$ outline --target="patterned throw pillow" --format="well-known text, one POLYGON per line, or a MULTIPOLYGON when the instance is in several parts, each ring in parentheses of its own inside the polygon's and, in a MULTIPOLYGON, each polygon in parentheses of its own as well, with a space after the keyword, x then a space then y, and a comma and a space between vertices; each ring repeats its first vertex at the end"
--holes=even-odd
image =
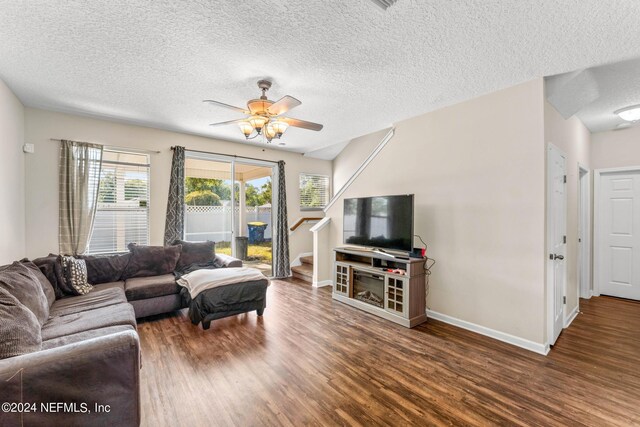
POLYGON ((68 286, 72 287, 80 296, 88 293, 94 288, 87 282, 87 269, 85 260, 81 259, 77 259, 71 256, 62 256, 63 273, 68 286))

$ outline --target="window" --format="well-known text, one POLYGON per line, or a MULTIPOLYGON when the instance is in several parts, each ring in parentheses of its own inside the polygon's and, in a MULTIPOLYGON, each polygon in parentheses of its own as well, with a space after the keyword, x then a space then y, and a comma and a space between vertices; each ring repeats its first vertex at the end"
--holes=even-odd
POLYGON ((319 210, 324 208, 327 204, 329 200, 329 194, 330 190, 329 185, 329 177, 322 175, 301 173, 300 176, 300 206, 301 210, 319 210))
POLYGON ((147 245, 149 240, 149 172, 150 168, 148 155, 133 152, 110 150, 104 149, 98 196, 98 203, 88 253, 94 254, 120 252, 126 252, 128 243, 135 242, 142 245, 147 245))

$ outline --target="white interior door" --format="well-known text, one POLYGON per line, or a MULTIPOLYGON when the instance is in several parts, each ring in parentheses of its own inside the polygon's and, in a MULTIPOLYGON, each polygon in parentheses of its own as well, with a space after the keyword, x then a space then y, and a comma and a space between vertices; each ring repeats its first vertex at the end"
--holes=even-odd
POLYGON ((549 327, 548 333, 549 337, 549 344, 553 345, 562 331, 564 324, 564 302, 566 283, 566 265, 565 261, 566 249, 567 196, 566 191, 566 156, 554 146, 549 144, 547 154, 547 231, 548 263, 547 267, 548 295, 547 307, 549 327))
POLYGON ((598 213, 598 266, 599 292, 602 294, 631 299, 640 300, 640 170, 631 172, 621 172, 601 173, 600 178, 597 205, 598 213))

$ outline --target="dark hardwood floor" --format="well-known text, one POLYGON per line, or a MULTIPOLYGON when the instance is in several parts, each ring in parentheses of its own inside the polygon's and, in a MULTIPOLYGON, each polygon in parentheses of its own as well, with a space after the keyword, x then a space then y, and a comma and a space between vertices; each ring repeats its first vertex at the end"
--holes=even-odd
POLYGON ((620 426, 640 425, 640 303, 605 297, 581 300, 582 311, 546 357, 433 320, 410 330, 332 300, 329 288, 316 289, 295 281, 273 281, 268 292, 268 306, 262 319, 252 313, 214 321, 207 332, 191 324, 184 311, 139 322, 142 351, 141 390, 143 426, 360 425, 585 425, 620 426))

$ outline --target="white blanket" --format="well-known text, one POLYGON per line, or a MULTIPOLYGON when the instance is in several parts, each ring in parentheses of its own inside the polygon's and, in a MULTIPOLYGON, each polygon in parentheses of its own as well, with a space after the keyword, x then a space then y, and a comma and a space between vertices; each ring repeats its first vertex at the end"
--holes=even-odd
POLYGON ((187 274, 176 280, 178 284, 188 289, 192 299, 204 290, 227 285, 257 280, 268 279, 258 269, 245 267, 238 267, 235 268, 200 269, 187 274))

